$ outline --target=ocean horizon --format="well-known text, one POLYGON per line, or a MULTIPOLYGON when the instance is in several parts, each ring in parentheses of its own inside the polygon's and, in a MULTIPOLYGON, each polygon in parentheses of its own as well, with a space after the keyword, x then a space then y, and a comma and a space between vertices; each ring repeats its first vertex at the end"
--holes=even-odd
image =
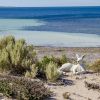
POLYGON ((68 47, 100 47, 100 6, 93 6, 95 7, 89 6, 85 6, 87 7, 0 7, 0 37, 11 35, 15 36, 17 39, 24 38, 27 42, 32 44, 36 46, 49 46, 68 47))

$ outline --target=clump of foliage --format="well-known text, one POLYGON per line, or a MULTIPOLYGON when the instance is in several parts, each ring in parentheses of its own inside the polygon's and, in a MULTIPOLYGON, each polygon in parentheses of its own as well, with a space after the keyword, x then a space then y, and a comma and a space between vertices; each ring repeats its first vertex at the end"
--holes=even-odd
POLYGON ((36 65, 32 65, 30 69, 30 71, 26 71, 25 76, 26 77, 35 78, 37 74, 38 68, 34 66, 36 65))
POLYGON ((95 72, 100 73, 100 59, 97 60, 90 65, 89 68, 95 72))
POLYGON ((64 94, 63 92, 63 98, 66 99, 70 99, 70 93, 69 92, 65 92, 64 94))
POLYGON ((60 63, 61 61, 60 66, 65 63, 68 62, 68 57, 67 59, 66 55, 62 55, 61 59, 60 57, 60 63))
POLYGON ((52 82, 56 82, 57 80, 60 76, 60 75, 57 70, 57 64, 53 62, 50 62, 46 67, 46 73, 45 71, 47 79, 47 80, 52 82))
POLYGON ((51 57, 45 56, 39 61, 38 61, 36 65, 41 72, 45 72, 46 68, 46 65, 50 63, 52 61, 54 61, 54 57, 53 56, 51 57))
POLYGON ((51 93, 50 92, 44 85, 41 81, 37 80, 33 80, 19 77, 7 76, 5 76, 1 78, 0 81, 0 92, 4 94, 2 95, 6 95, 5 96, 14 98, 18 100, 43 100, 48 97, 49 97, 51 93))
POLYGON ((0 40, 0 70, 4 71, 9 70, 12 72, 10 73, 24 74, 28 68, 29 70, 31 65, 32 67, 33 62, 34 64, 36 60, 36 51, 35 53, 33 45, 27 45, 25 41, 25 40, 22 39, 18 40, 14 40, 16 39, 12 36, 8 36, 0 40))
POLYGON ((67 62, 67 57, 65 55, 62 55, 62 57, 57 58, 59 57, 49 56, 45 56, 41 59, 43 60, 38 61, 36 64, 36 65, 38 68, 38 76, 43 76, 41 77, 46 78, 46 73, 45 75, 47 65, 51 62, 55 63, 57 67, 57 68, 61 66, 63 64, 67 62))
POLYGON ((67 62, 67 57, 64 55, 61 56, 63 57, 59 57, 49 56, 44 56, 41 61, 40 60, 37 64, 37 66, 42 67, 43 71, 44 70, 46 69, 46 65, 50 63, 51 62, 53 62, 57 64, 57 66, 61 66, 63 64, 67 62))

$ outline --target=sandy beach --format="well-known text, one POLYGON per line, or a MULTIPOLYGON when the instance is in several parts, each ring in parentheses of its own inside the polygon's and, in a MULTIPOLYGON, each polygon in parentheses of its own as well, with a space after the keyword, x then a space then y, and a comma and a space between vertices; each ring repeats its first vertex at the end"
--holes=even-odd
MULTIPOLYGON (((65 80, 65 85, 59 85, 47 84, 46 82, 45 86, 50 89, 53 93, 53 96, 50 98, 46 100, 66 100, 66 99, 63 98, 63 93, 68 92, 70 95, 70 99, 67 100, 70 100, 100 100, 100 91, 95 90, 91 89, 89 91, 89 89, 85 87, 85 83, 84 82, 86 81, 99 82, 100 85, 100 75, 94 74, 96 73, 91 73, 83 74, 82 76, 78 75, 73 75, 70 73, 66 73, 66 75, 61 78, 64 80, 65 80)), ((87 47, 89 48, 85 47, 86 48, 80 47, 81 48, 77 47, 52 47, 48 46, 50 47, 35 46, 34 48, 35 48, 37 55, 38 59, 42 59, 42 57, 46 56, 50 56, 52 55, 56 57, 60 57, 63 54, 67 56, 69 58, 75 59, 76 60, 75 54, 77 54, 81 55, 85 54, 86 56, 84 60, 89 64, 97 59, 100 59, 100 48, 98 47, 99 48, 87 47)), ((6 100, 5 98, 4 100, 6 100)))
POLYGON ((89 91, 89 89, 85 87, 85 83, 83 82, 87 81, 91 81, 95 80, 96 81, 94 82, 99 81, 99 85, 100 83, 100 75, 98 76, 94 74, 84 74, 86 75, 78 76, 72 76, 68 75, 70 76, 65 76, 66 84, 68 85, 62 86, 56 86, 50 85, 52 86, 48 85, 48 87, 49 87, 52 92, 53 90, 54 96, 49 100, 66 100, 66 99, 63 98, 63 93, 68 92, 70 95, 70 99, 67 100, 71 100, 100 100, 100 91, 92 90, 91 88, 89 91))
MULTIPOLYGON (((92 73, 85 74, 81 76, 77 75, 78 76, 72 76, 71 73, 67 73, 67 74, 64 78, 68 84, 69 85, 61 86, 56 86, 50 85, 46 85, 52 92, 53 90, 54 96, 49 100, 64 100, 63 95, 62 97, 63 93, 68 92, 70 93, 70 98, 72 98, 68 100, 100 100, 100 92, 96 91, 91 89, 92 90, 88 90, 85 86, 85 82, 84 84, 85 81, 95 80, 95 82, 100 80, 100 76, 98 76, 95 74, 90 74, 92 73)), ((83 55, 84 53, 86 56, 85 61, 88 63, 90 63, 100 58, 100 48, 69 48, 65 47, 67 48, 62 47, 64 48, 56 47, 35 47, 38 55, 39 60, 40 59, 44 56, 47 56, 52 55, 58 57, 59 57, 63 54, 64 54, 69 58, 77 59, 75 58, 75 54, 83 55)))

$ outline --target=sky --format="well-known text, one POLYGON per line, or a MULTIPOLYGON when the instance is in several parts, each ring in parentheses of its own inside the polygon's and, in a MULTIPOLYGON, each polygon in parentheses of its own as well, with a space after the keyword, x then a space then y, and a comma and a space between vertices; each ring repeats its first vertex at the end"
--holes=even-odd
POLYGON ((0 6, 10 6, 25 7, 42 7, 57 6, 100 6, 100 0, 0 0, 0 6))

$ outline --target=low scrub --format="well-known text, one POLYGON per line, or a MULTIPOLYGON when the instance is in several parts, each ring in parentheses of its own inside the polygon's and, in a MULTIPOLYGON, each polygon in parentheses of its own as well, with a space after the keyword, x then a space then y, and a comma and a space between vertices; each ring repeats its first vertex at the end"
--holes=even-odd
POLYGON ((61 57, 47 56, 45 56, 41 59, 43 60, 41 60, 36 63, 36 67, 38 67, 38 76, 45 78, 46 78, 46 74, 45 71, 46 73, 46 68, 49 63, 51 62, 55 63, 57 68, 60 67, 60 66, 68 61, 67 57, 65 55, 61 55, 63 56, 61 57))
POLYGON ((32 78, 36 78, 37 73, 38 69, 38 68, 34 66, 36 65, 32 65, 29 71, 26 71, 25 76, 26 77, 32 78))
POLYGON ((15 77, 7 76, 3 76, 2 78, 1 76, 0 83, 0 92, 4 94, 3 95, 7 96, 8 97, 14 98, 18 100, 44 100, 44 99, 49 97, 50 95, 50 91, 46 88, 45 87, 43 83, 41 81, 37 80, 32 80, 24 78, 15 77))
POLYGON ((60 76, 60 75, 57 70, 57 64, 53 62, 50 62, 46 67, 46 76, 47 80, 52 82, 56 82, 57 80, 60 76))
POLYGON ((90 63, 89 68, 95 72, 100 73, 100 59, 97 60, 91 64, 90 63))
POLYGON ((27 45, 25 41, 25 40, 22 39, 18 40, 14 40, 16 39, 12 36, 8 36, 2 39, 0 39, 0 71, 2 72, 6 71, 10 71, 10 73, 15 74, 24 74, 28 68, 29 70, 32 65, 33 64, 36 62, 36 51, 35 53, 33 45, 27 45))

